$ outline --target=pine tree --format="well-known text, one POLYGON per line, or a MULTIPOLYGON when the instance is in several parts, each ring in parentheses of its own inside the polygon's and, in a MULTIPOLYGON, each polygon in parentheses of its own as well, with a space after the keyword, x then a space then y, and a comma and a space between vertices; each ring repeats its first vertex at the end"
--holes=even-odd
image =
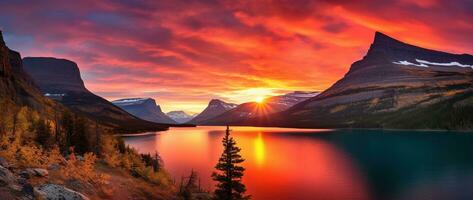
POLYGON ((87 122, 85 118, 79 116, 75 116, 74 121, 74 129, 73 134, 71 138, 71 144, 78 153, 81 154, 85 153, 90 151, 89 144, 87 136, 88 129, 87 124, 87 122))
POLYGON ((74 133, 74 123, 73 114, 69 111, 66 110, 62 115, 62 127, 64 134, 63 136, 64 138, 63 144, 61 148, 63 152, 68 152, 71 146, 71 139, 74 133))
POLYGON ((40 118, 36 124, 35 130, 36 132, 36 138, 37 142, 45 148, 49 148, 49 144, 51 136, 51 129, 49 123, 44 118, 40 118))
POLYGON ((250 196, 245 195, 246 189, 245 185, 241 181, 244 174, 245 167, 239 166, 244 160, 239 153, 241 150, 236 144, 235 140, 230 135, 230 131, 228 125, 227 127, 226 134, 222 141, 224 148, 224 150, 215 168, 220 172, 214 172, 212 175, 213 179, 217 182, 216 188, 214 192, 214 198, 217 200, 239 200, 250 199, 250 196))
POLYGON ((192 196, 193 193, 197 193, 201 192, 200 185, 197 185, 198 177, 197 172, 196 172, 193 170, 192 169, 189 177, 183 177, 181 183, 181 185, 179 191, 179 196, 184 200, 189 200, 193 199, 192 196), (184 179, 187 179, 187 182, 185 183, 184 184, 184 179))

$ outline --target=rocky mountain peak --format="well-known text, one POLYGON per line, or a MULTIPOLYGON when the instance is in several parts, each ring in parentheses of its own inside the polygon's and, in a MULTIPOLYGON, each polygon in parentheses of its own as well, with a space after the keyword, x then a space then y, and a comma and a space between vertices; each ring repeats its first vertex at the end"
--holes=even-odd
POLYGON ((404 45, 406 44, 389 36, 383 33, 379 32, 375 32, 374 40, 372 45, 377 46, 391 46, 400 45, 404 45))
POLYGON ((142 119, 149 121, 160 123, 174 124, 175 122, 164 113, 162 111, 161 107, 157 104, 155 99, 151 98, 127 98, 125 99, 121 99, 112 101, 113 104, 125 110, 135 116, 142 119))
POLYGON ((225 103, 221 100, 217 99, 212 99, 209 103, 209 105, 214 104, 218 104, 225 103))

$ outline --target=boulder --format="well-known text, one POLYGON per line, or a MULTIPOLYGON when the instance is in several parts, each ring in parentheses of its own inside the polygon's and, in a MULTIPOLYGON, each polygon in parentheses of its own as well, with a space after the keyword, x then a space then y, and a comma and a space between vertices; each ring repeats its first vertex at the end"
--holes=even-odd
POLYGON ((10 166, 8 162, 4 157, 0 157, 0 166, 2 166, 6 168, 8 168, 10 166))
POLYGON ((55 171, 60 169, 60 165, 58 164, 52 164, 48 166, 48 170, 50 170, 55 171))
POLYGON ((32 185, 28 183, 24 184, 21 191, 22 191, 25 196, 30 197, 34 197, 34 189, 32 185))
POLYGON ((48 170, 40 168, 34 168, 33 170, 35 173, 35 175, 41 177, 45 177, 49 175, 48 170))
POLYGON ((35 197, 38 197, 39 199, 58 200, 89 200, 89 198, 82 194, 78 192, 72 190, 63 186, 52 184, 45 184, 35 188, 35 197))
POLYGON ((48 174, 48 170, 40 168, 30 168, 26 169, 21 172, 20 173, 21 176, 28 179, 29 178, 33 176, 42 177, 47 177, 49 173, 48 174))
POLYGON ((0 186, 8 186, 12 185, 16 183, 16 178, 12 172, 6 168, 2 166, 0 166, 0 186))

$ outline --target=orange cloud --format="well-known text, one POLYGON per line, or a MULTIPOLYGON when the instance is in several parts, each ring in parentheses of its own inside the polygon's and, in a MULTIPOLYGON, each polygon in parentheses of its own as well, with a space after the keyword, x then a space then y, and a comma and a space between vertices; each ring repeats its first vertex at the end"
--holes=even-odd
POLYGON ((362 58, 371 43, 374 31, 381 31, 403 40, 420 46, 459 53, 472 53, 473 17, 473 4, 467 0, 448 2, 433 0, 416 1, 404 0, 369 1, 358 2, 341 0, 334 1, 290 0, 234 1, 220 0, 190 1, 99 1, 85 0, 73 4, 57 0, 45 0, 40 6, 21 1, 0 1, 0 26, 10 47, 20 51, 23 56, 51 56, 71 59, 78 63, 88 88, 110 100, 127 97, 155 97, 165 111, 184 109, 193 112, 201 111, 211 98, 220 98, 224 100, 239 103, 254 99, 251 92, 259 90, 276 94, 292 90, 324 90, 345 74, 352 62, 362 58))

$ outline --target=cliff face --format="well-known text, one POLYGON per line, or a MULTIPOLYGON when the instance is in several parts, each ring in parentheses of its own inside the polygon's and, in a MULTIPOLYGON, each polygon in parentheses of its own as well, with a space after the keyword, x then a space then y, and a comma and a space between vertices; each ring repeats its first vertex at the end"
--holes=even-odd
POLYGON ((65 91, 74 92, 88 92, 80 75, 80 72, 77 64, 71 61, 63 59, 50 58, 42 57, 25 57, 23 60, 25 69, 36 81, 38 85, 44 93, 52 93, 50 94, 60 93, 65 91))
POLYGON ((0 30, 0 75, 2 75, 4 77, 10 76, 11 75, 11 71, 10 56, 10 51, 4 42, 2 33, 0 30))
POLYGON ((26 73, 24 73, 21 57, 19 53, 8 48, 5 43, 3 39, 1 31, 0 32, 0 100, 9 100, 15 103, 20 106, 28 106, 37 110, 48 109, 57 106, 54 102, 44 97, 39 90, 26 73))

